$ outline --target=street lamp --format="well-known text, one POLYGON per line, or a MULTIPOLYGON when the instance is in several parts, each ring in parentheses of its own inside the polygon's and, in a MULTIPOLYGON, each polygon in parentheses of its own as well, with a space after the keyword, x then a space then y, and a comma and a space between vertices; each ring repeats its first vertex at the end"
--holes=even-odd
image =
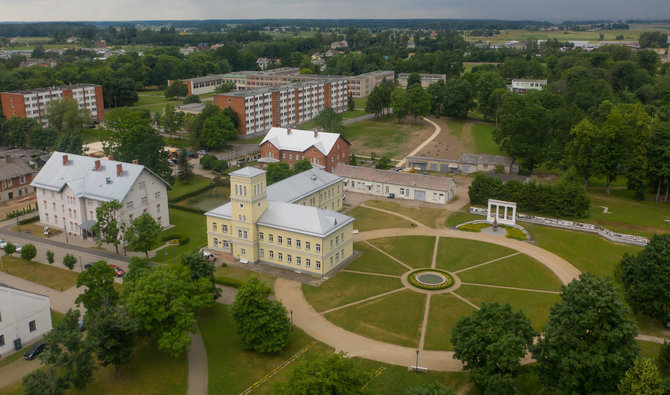
POLYGON ((415 373, 418 373, 418 359, 420 350, 417 349, 416 352, 416 358, 415 373))

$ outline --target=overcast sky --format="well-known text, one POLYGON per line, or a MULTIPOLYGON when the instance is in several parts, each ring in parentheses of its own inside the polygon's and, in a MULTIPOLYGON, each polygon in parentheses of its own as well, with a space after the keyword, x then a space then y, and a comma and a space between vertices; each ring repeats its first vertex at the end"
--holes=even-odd
POLYGON ((565 20, 608 19, 670 19, 670 0, 459 0, 286 0, 184 0, 178 1, 154 0, 0 0, 0 22, 21 21, 93 21, 192 19, 252 19, 275 18, 312 18, 329 19, 338 18, 379 19, 394 18, 408 19, 419 18, 451 18, 561 21, 565 20))

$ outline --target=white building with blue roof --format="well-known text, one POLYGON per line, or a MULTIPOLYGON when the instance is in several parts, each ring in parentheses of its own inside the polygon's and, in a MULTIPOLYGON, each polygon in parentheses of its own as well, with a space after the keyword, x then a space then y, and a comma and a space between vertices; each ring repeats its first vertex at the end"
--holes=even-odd
POLYGON ((115 200, 121 203, 123 207, 119 211, 119 221, 127 226, 132 219, 144 213, 148 213, 164 228, 170 225, 167 195, 168 183, 146 167, 137 163, 129 163, 58 152, 54 152, 30 185, 35 186, 41 224, 50 228, 66 230, 70 234, 85 238, 91 236, 91 227, 96 223, 96 209, 101 203, 115 200))

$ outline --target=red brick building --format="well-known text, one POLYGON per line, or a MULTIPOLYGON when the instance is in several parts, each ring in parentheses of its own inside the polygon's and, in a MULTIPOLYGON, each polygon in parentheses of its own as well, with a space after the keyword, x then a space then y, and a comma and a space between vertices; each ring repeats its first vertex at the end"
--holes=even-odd
POLYGON ((292 166, 297 160, 308 159, 314 167, 321 168, 328 172, 332 172, 337 165, 343 163, 348 165, 351 144, 339 134, 315 131, 311 131, 273 127, 269 131, 260 145, 261 153, 259 164, 263 167, 268 163, 285 162, 292 166))

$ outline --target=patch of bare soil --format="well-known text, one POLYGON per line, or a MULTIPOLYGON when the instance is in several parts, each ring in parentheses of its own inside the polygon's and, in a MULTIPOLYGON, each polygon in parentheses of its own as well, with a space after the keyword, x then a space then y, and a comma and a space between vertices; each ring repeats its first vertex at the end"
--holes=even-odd
MULTIPOLYGON (((449 159, 458 159, 465 151, 463 139, 453 134, 443 119, 430 118, 441 127, 442 131, 433 141, 416 155, 434 158, 449 159)), ((470 133, 468 128, 468 137, 471 141, 470 133)))

